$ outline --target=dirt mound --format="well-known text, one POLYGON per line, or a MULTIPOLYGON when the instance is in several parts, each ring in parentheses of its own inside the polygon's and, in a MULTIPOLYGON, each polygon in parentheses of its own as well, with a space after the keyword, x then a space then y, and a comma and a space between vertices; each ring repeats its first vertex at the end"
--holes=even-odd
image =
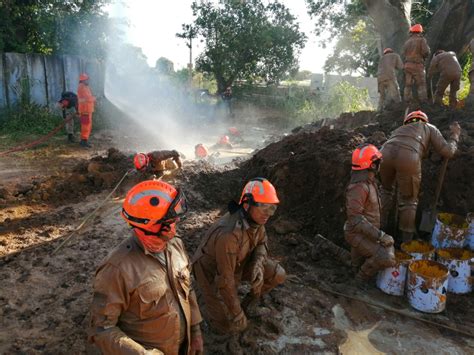
MULTIPOLYGON (((345 189, 350 177, 350 159, 352 150, 361 143, 368 142, 380 147, 390 135, 390 132, 401 124, 404 111, 393 111, 380 114, 373 112, 361 112, 354 114, 344 114, 338 120, 329 121, 321 128, 319 123, 295 129, 294 134, 268 146, 260 151, 250 160, 241 166, 245 179, 257 176, 267 177, 276 185, 282 202, 279 210, 280 220, 292 219, 302 224, 304 231, 311 234, 320 233, 339 243, 343 240, 342 228, 345 219, 344 202, 345 189)), ((463 215, 474 210, 474 190, 472 186, 472 176, 474 176, 474 120, 472 112, 443 110, 431 107, 423 108, 428 114, 432 123, 439 127, 445 137, 449 135, 449 124, 455 119, 459 121, 463 130, 458 152, 449 164, 440 200, 441 210, 463 215)), ((419 212, 432 203, 438 174, 442 158, 433 152, 424 162, 419 212)))

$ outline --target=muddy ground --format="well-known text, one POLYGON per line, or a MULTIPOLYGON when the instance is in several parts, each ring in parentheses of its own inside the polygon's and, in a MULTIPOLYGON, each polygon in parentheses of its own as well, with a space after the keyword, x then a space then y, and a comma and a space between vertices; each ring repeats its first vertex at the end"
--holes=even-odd
MULTIPOLYGON (((366 141, 380 145, 399 123, 404 112, 391 112, 379 116, 369 111, 354 115, 345 115, 337 120, 305 126, 295 130, 293 134, 278 138, 270 128, 254 126, 248 142, 237 144, 235 150, 247 151, 271 143, 250 157, 222 165, 186 160, 184 169, 171 181, 186 190, 191 212, 178 228, 191 255, 206 230, 225 210, 228 200, 237 197, 246 179, 257 176, 269 177, 277 187, 282 203, 276 215, 268 225, 271 253, 282 262, 289 275, 288 281, 264 297, 247 330, 233 342, 211 334, 204 323, 206 353, 227 353, 231 350, 252 354, 298 353, 423 353, 469 354, 474 352, 474 338, 331 293, 340 292, 440 324, 445 324, 472 333, 474 312, 472 295, 461 296, 449 295, 446 311, 438 315, 422 314, 411 309, 405 299, 386 295, 375 288, 363 293, 354 286, 349 268, 318 247, 314 234, 320 233, 345 248, 342 236, 344 190, 349 177, 350 153, 355 146, 366 141)), ((53 256, 53 251, 105 197, 130 167, 133 144, 117 144, 123 135, 107 131, 90 152, 61 144, 54 144, 1 159, 0 218, 0 279, 2 283, 0 294, 0 353, 86 353, 86 331, 94 270, 102 258, 130 232, 118 214, 125 191, 144 176, 131 175, 92 220, 53 256)), ((443 210, 464 214, 474 210, 472 179, 474 167, 474 121, 472 112, 435 111, 425 108, 444 134, 452 118, 460 119, 463 130, 460 151, 449 165, 446 184, 441 197, 443 210)), ((421 208, 426 207, 432 199, 440 158, 433 153, 424 165, 421 208)), ((223 162, 240 155, 222 152, 223 162)))

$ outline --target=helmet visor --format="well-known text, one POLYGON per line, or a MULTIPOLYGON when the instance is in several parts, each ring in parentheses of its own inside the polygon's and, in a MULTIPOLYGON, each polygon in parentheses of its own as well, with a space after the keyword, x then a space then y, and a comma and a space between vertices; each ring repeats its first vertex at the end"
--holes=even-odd
POLYGON ((255 202, 253 205, 258 208, 261 212, 271 216, 275 214, 276 211, 278 206, 275 204, 263 203, 255 202))
POLYGON ((178 189, 178 193, 172 202, 165 216, 159 220, 154 223, 157 224, 162 224, 164 221, 169 223, 183 217, 187 213, 188 208, 185 195, 182 190, 178 189))

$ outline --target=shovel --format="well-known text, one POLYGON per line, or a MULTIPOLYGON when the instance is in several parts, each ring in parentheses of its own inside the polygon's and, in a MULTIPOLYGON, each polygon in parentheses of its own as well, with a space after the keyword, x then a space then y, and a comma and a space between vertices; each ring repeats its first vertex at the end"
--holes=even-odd
POLYGON ((444 178, 447 167, 448 162, 449 158, 444 158, 440 171, 437 185, 435 195, 435 200, 431 208, 423 211, 419 229, 424 232, 428 232, 431 233, 433 229, 436 222, 437 212, 437 206, 444 178))

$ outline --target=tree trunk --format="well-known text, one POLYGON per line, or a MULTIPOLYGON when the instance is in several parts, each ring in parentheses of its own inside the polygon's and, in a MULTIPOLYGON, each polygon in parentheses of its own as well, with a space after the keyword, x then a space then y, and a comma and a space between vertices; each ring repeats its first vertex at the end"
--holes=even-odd
POLYGON ((395 52, 400 53, 408 35, 410 24, 410 15, 412 3, 412 0, 364 0, 364 3, 368 11, 369 15, 374 22, 376 28, 381 37, 381 51, 385 48, 392 48, 395 52))
POLYGON ((444 0, 443 2, 431 19, 430 24, 430 29, 426 37, 432 53, 439 49, 454 51, 460 56, 468 49, 468 45, 474 34, 474 5, 472 1, 460 0, 444 0))

